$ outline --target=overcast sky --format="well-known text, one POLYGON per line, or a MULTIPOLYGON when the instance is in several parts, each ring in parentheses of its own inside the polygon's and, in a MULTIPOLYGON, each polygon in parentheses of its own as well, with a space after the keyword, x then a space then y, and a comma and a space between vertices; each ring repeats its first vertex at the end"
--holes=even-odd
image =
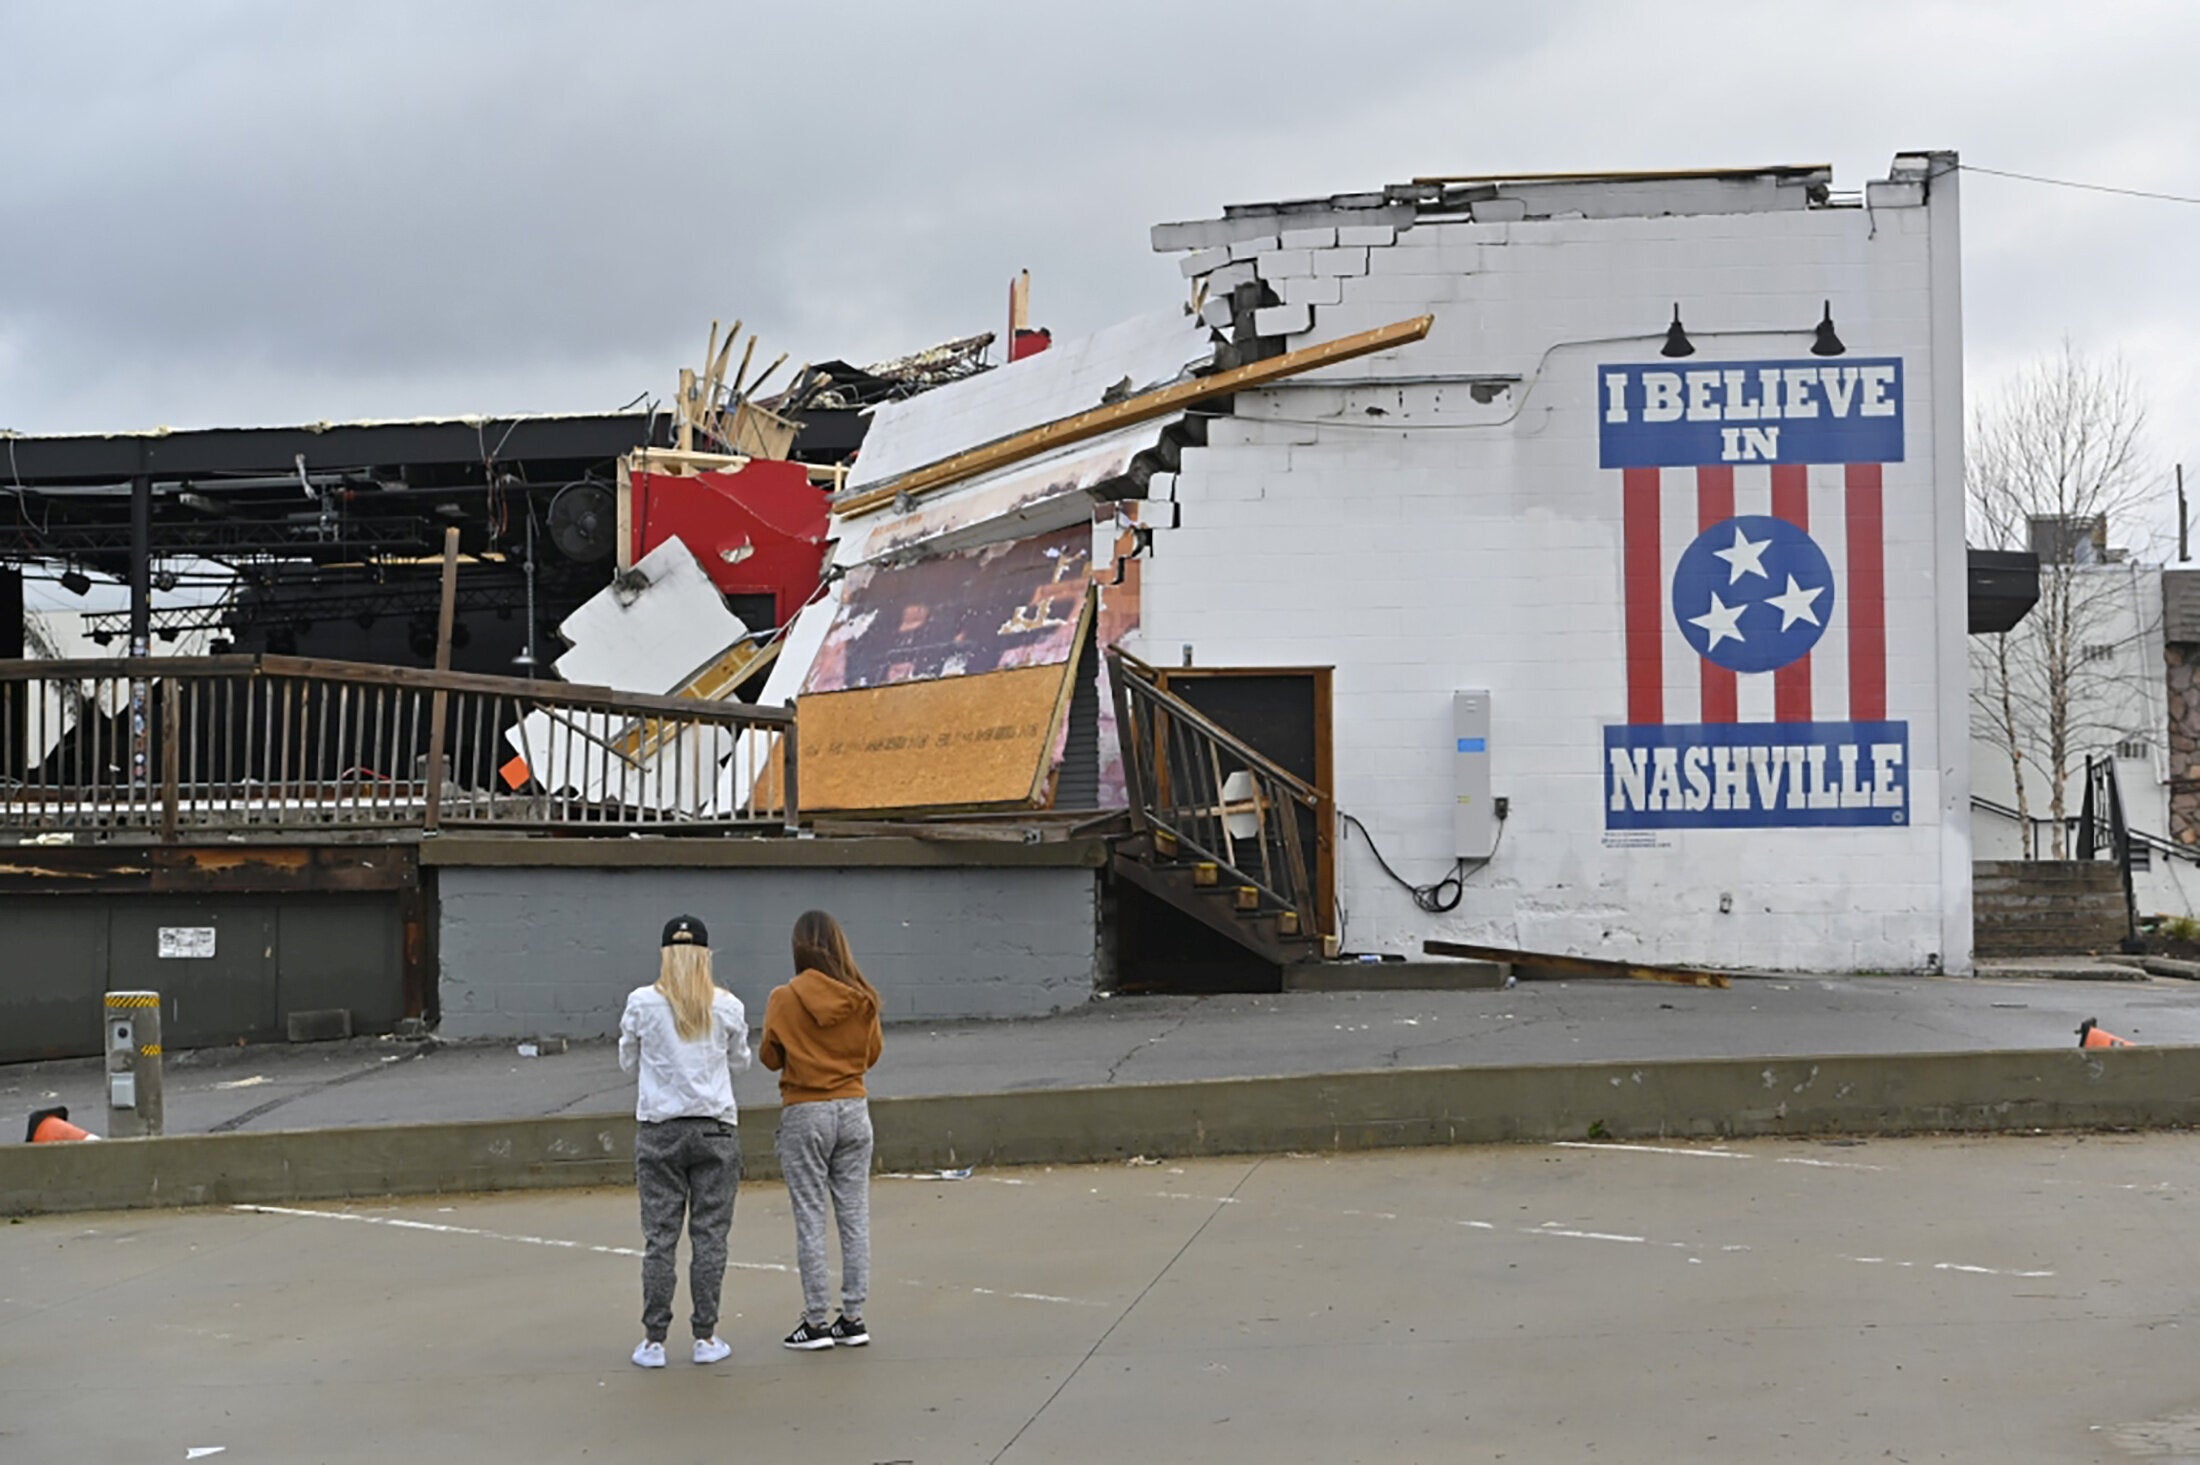
MULTIPOLYGON (((24 433, 618 407, 643 392, 665 396, 717 317, 745 316, 770 355, 868 360, 999 325, 1011 273, 1034 271, 1034 321, 1076 335, 1180 296, 1174 261, 1149 252, 1147 226, 1252 201, 1377 186, 1417 175, 1831 162, 1839 189, 1861 188, 1901 148, 1954 148, 1972 165, 2200 196, 2200 6, 2192 3, 1846 3, 1294 3, 744 5, 445 0, 432 4, 117 3, 99 7, 0 1, 0 426, 24 433)), ((2153 405, 2155 458, 2200 466, 2200 208, 1973 175, 1964 180, 1965 309, 1972 395, 2067 336, 2084 352, 2125 357, 2153 405)))

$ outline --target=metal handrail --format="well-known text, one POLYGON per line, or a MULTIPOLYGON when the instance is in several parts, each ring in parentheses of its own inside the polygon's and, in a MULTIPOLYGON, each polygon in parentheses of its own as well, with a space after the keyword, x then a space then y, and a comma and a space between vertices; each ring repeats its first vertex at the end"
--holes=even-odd
MULTIPOLYGON (((2065 815, 2059 822, 2052 817, 2021 812, 2013 807, 1974 793, 1971 797, 1972 808, 2015 822, 2043 826, 2059 823, 2074 836, 2081 821, 2078 815, 2065 815)), ((2126 831, 2133 846, 2200 865, 2200 848, 2182 845, 2156 834, 2133 828, 2126 831)))
POLYGON ((2118 867, 2127 913, 2127 943, 2138 943, 2138 918, 2132 870, 2132 840, 2125 818, 2113 760, 2105 756, 2089 755, 2086 760, 2084 797, 2079 818, 2078 859, 2091 861, 2104 852, 2118 867))
POLYGON ((1228 732, 1183 699, 1160 688, 1149 666, 1116 649, 1108 655, 1132 821, 1137 831, 1175 844, 1178 854, 1216 865, 1234 886, 1254 888, 1263 905, 1294 913, 1301 935, 1318 932, 1318 905, 1299 818, 1309 814, 1317 831, 1326 828, 1329 797, 1228 732), (1233 823, 1250 817, 1252 831, 1239 833, 1233 823), (1232 779, 1242 774, 1245 782, 1233 790, 1232 779))
POLYGON ((0 661, 0 833, 114 835, 295 836, 364 829, 436 831, 443 827, 610 832, 796 827, 799 820, 794 712, 700 699, 638 695, 554 682, 275 656, 0 661))

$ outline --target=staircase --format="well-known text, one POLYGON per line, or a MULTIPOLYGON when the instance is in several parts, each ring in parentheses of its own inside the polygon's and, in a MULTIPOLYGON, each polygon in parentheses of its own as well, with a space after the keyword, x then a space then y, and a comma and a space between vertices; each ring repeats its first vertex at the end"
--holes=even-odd
POLYGON ((2097 860, 2037 861, 1981 861, 1974 865, 1974 950, 1979 957, 2075 955, 2115 952, 2128 933, 2124 874, 2114 863, 2097 860))
POLYGON ((1278 967, 1321 959, 1324 950, 1308 835, 1329 829, 1330 796, 1285 770, 1183 700, 1158 686, 1151 668, 1120 650, 1110 650, 1109 661, 1133 832, 1116 843, 1112 859, 1115 874, 1278 967))

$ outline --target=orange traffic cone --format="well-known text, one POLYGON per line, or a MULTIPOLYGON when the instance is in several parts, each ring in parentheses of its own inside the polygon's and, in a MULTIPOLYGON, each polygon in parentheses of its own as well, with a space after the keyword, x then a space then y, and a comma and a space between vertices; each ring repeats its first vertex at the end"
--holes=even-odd
POLYGON ((2081 1049, 2093 1049, 2135 1046, 2130 1040, 2117 1036, 2098 1026, 2096 1019, 2088 1018, 2076 1029, 2081 1049))
POLYGON ((64 1105, 32 1112, 29 1117, 25 1143, 46 1143, 95 1140, 101 1138, 67 1121, 69 1112, 64 1105))

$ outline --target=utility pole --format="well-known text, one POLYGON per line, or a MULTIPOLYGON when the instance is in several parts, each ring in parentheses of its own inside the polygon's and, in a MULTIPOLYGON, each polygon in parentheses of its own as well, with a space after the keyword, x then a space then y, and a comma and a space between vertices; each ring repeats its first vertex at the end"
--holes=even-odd
POLYGON ((2190 561, 2189 542, 2189 519, 2181 463, 2175 465, 2176 486, 2179 521, 2179 562, 2184 563, 2190 561))

